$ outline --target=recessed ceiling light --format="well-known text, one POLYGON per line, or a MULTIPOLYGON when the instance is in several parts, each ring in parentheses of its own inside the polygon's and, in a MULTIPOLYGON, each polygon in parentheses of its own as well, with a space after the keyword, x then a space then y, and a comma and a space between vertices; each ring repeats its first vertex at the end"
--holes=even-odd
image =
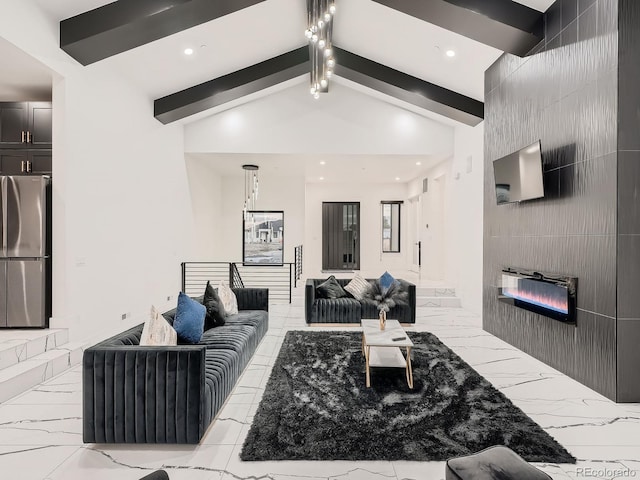
POLYGON ((195 51, 191 48, 187 48, 184 50, 184 54, 190 56, 188 55, 192 55, 194 52, 195 51))
POLYGON ((420 166, 422 163, 419 161, 417 161, 416 164, 418 166, 420 166))
POLYGON ((396 177, 395 180, 398 181, 400 180, 400 177, 396 177))
POLYGON ((456 54, 457 53, 453 50, 450 49, 445 52, 445 53, 447 57, 454 57, 456 54))
POLYGON ((322 181, 324 180, 324 177, 319 177, 319 180, 322 181))
POLYGON ((320 165, 324 165, 327 163, 324 161, 320 161, 320 165))

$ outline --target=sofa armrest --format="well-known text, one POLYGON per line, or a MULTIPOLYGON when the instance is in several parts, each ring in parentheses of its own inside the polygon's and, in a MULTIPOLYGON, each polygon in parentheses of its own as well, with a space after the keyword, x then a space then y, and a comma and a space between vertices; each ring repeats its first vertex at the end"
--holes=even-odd
POLYGON ((204 416, 205 397, 204 390, 206 346, 188 345, 161 347, 130 345, 107 345, 103 343, 85 350, 83 356, 83 442, 91 443, 198 443, 205 431, 204 416))
POLYGON ((239 310, 261 310, 268 311, 269 307, 269 290, 260 288, 232 288, 233 291, 236 296, 239 310))
POLYGON ((315 283, 313 279, 307 279, 305 285, 305 320, 307 324, 311 323, 312 321, 313 305, 316 299, 315 296, 315 283))
POLYGON ((415 284, 408 282, 407 283, 408 299, 409 309, 410 307, 411 316, 410 323, 416 323, 416 288, 415 284))

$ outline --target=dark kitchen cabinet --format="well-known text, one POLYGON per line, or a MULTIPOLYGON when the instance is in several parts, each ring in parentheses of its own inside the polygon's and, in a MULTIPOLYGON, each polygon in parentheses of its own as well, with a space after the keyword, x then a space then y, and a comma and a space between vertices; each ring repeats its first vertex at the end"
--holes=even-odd
POLYGON ((29 127, 27 137, 28 148, 51 148, 52 144, 52 107, 50 102, 30 102, 28 110, 29 127))
POLYGON ((11 148, 41 148, 50 149, 52 144, 52 107, 50 102, 1 102, 0 107, 0 149, 11 148))
POLYGON ((28 103, 23 102, 0 103, 0 148, 14 148, 26 146, 26 133, 28 130, 28 120, 29 118, 28 103))
POLYGON ((52 150, 5 150, 0 152, 0 175, 51 175, 52 171, 52 150))

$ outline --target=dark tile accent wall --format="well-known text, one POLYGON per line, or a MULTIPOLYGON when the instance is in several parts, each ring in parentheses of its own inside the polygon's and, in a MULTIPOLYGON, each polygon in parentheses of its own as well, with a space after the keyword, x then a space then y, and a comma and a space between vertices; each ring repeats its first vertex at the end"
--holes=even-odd
POLYGON ((617 312, 618 316, 617 331, 617 401, 640 401, 640 112, 640 92, 637 87, 640 76, 640 0, 619 0, 619 92, 618 115, 618 221, 617 312))
MULTIPOLYGON (((558 0, 545 13, 545 38, 525 59, 505 54, 485 73, 485 163, 483 328, 612 399, 617 397, 616 375, 619 355, 616 337, 618 304, 616 286, 620 264, 617 249, 619 199, 618 194, 618 0, 558 0), (501 269, 508 266, 569 275, 578 277, 577 324, 573 326, 498 302, 496 295, 501 269), (527 145, 541 139, 544 161, 545 198, 519 204, 496 206, 492 161, 527 145)), ((629 212, 629 218, 640 217, 639 213, 629 212)), ((638 149, 640 154, 640 135, 636 135, 638 149)))

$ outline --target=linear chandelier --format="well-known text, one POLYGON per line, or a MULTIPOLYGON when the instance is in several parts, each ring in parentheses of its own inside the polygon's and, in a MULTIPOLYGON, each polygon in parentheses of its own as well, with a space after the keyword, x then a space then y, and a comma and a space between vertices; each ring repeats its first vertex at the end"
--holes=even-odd
POLYGON ((251 164, 246 164, 242 166, 244 173, 244 196, 243 217, 247 219, 247 211, 255 210, 257 198, 258 198, 258 174, 259 166, 251 164))
POLYGON ((310 75, 310 92, 316 100, 319 98, 319 94, 328 92, 328 81, 331 77, 335 66, 335 61, 333 56, 332 43, 333 20, 336 9, 334 0, 307 0, 308 26, 304 33, 309 42, 311 70, 310 75))

